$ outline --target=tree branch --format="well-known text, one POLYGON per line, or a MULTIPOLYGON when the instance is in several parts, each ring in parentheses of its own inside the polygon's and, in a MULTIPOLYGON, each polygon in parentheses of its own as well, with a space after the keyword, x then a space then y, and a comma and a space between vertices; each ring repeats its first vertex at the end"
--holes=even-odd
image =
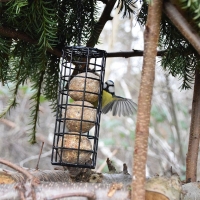
MULTIPOLYGON (((106 5, 99 20, 96 24, 94 28, 93 34, 91 36, 86 45, 88 47, 94 47, 97 42, 102 31, 107 21, 112 19, 112 17, 110 15, 113 8, 115 4, 116 0, 109 0, 106 5)), ((81 69, 81 70, 85 69, 86 65, 82 65, 82 67, 79 66, 79 70, 78 69, 78 68, 76 65, 71 76, 71 78, 75 76, 78 72, 81 69)), ((68 83, 67 82, 66 88, 68 87, 68 83)))
POLYGON ((167 16, 177 28, 181 33, 191 44, 196 50, 200 55, 200 37, 196 30, 191 26, 188 22, 181 14, 178 10, 172 3, 164 1, 164 12, 167 16))
POLYGON ((23 174, 29 179, 30 179, 30 180, 34 178, 34 176, 29 172, 25 169, 18 166, 8 161, 1 158, 0 159, 0 163, 1 163, 9 167, 14 169, 23 174))
POLYGON ((193 15, 188 15, 188 11, 187 9, 183 9, 182 1, 180 0, 169 0, 173 6, 177 7, 176 8, 179 12, 186 20, 192 27, 195 27, 196 25, 195 21, 192 16, 193 15))
MULTIPOLYGON (((102 1, 107 4, 106 5, 102 14, 94 28, 94 33, 88 41, 87 45, 85 46, 90 47, 94 47, 99 38, 100 35, 107 21, 112 19, 112 17, 110 15, 113 8, 115 4, 116 0, 105 0, 107 1, 102 1)), ((0 35, 7 37, 9 37, 15 39, 19 39, 32 44, 37 44, 38 42, 38 41, 25 34, 20 32, 6 27, 0 26, 0 35)), ((55 48, 48 48, 47 51, 59 57, 63 56, 62 55, 62 53, 59 49, 55 48)))
POLYGON ((35 195, 36 197, 35 190, 35 186, 36 186, 40 183, 39 179, 35 178, 30 172, 12 163, 6 160, 0 158, 0 163, 1 163, 10 167, 16 170, 26 176, 27 180, 28 183, 30 181, 30 185, 28 184, 26 188, 24 184, 20 185, 17 185, 16 189, 18 189, 21 197, 21 199, 26 199, 24 198, 26 195, 26 189, 28 190, 31 192, 31 196, 33 200, 36 200, 35 195))
MULTIPOLYGON (((133 51, 127 51, 123 52, 125 51, 117 52, 108 52, 106 56, 107 58, 112 57, 122 57, 126 58, 131 57, 138 57, 143 56, 143 53, 145 53, 141 50, 134 50, 133 48, 133 51)), ((163 56, 166 51, 164 49, 163 51, 159 51, 157 52, 157 56, 163 56)))
POLYGON ((131 194, 131 200, 145 200, 145 190, 146 170, 145 172, 146 165, 148 145, 149 128, 150 120, 151 101, 152 99, 153 88, 155 73, 155 66, 157 51, 158 42, 160 30, 160 24, 162 11, 162 7, 163 1, 161 0, 155 0, 149 4, 148 8, 148 12, 146 26, 144 33, 144 54, 142 74, 141 81, 139 96, 138 101, 138 107, 136 129, 136 133, 134 150, 133 174, 134 178, 133 178, 131 194))
MULTIPOLYGON (((11 38, 18 40, 16 39, 22 40, 28 43, 32 44, 37 45, 37 40, 33 39, 29 36, 26 34, 10 28, 0 26, 0 35, 11 38)), ((133 51, 129 51, 113 52, 108 52, 106 57, 108 58, 115 57, 122 57, 126 58, 131 57, 143 56, 143 51, 139 50, 134 50, 133 48, 133 51)), ((62 52, 57 48, 48 48, 47 51, 52 54, 57 56, 60 57, 62 56, 62 52)), ((162 55, 166 52, 164 51, 158 51, 157 54, 157 56, 164 56, 162 55)))
POLYGON ((116 0, 111 0, 107 1, 106 5, 99 20, 96 24, 94 28, 94 34, 92 34, 91 38, 88 40, 90 41, 88 41, 86 46, 89 47, 94 47, 97 42, 102 31, 107 21, 112 20, 112 17, 110 15, 113 8, 115 4, 116 0))
MULTIPOLYGON (((18 40, 16 39, 22 40, 28 43, 32 44, 37 45, 38 41, 32 38, 26 34, 7 27, 0 26, 0 35, 11 38, 18 40)), ((63 56, 62 55, 62 53, 59 49, 55 48, 47 48, 47 51, 59 57, 63 56)))
POLYGON ((200 71, 198 70, 196 70, 195 80, 194 87, 193 96, 192 107, 191 120, 190 131, 189 140, 188 151, 186 161, 186 182, 196 182, 197 174, 197 165, 199 148, 200 134, 200 128, 199 124, 200 118, 200 89, 199 91, 200 83, 200 71))
POLYGON ((37 165, 36 166, 36 170, 40 169, 39 168, 39 164, 42 152, 44 144, 44 142, 42 142, 42 144, 38 158, 37 165))

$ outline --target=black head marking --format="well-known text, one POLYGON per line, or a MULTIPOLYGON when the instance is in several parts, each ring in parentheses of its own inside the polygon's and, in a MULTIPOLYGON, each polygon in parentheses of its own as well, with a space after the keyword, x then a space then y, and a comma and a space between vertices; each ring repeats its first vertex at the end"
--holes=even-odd
POLYGON ((113 95, 115 94, 114 83, 112 80, 109 80, 105 82, 103 88, 103 89, 113 95))

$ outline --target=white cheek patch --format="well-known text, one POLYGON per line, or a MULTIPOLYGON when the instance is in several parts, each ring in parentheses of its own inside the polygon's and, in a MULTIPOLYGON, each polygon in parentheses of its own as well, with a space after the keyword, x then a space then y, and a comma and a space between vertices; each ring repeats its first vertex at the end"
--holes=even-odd
POLYGON ((114 93, 115 91, 114 90, 114 86, 110 86, 109 85, 108 90, 110 93, 114 93))
POLYGON ((108 88, 107 87, 107 83, 104 83, 103 88, 104 89, 108 88))

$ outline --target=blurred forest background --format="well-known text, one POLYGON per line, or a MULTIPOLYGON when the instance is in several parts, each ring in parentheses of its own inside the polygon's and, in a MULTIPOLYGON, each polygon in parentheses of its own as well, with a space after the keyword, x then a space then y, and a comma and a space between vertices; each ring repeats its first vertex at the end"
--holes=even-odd
MULTIPOLYGON (((181 80, 176 77, 169 76, 162 68, 159 61, 161 58, 157 57, 156 75, 152 105, 151 116, 149 146, 147 168, 147 177, 157 174, 166 174, 172 171, 178 173, 184 180, 185 168, 185 163, 189 133, 190 123, 190 115, 193 92, 193 89, 180 91, 181 80)), ((37 144, 32 145, 28 142, 29 138, 28 132, 29 128, 29 118, 30 98, 33 93, 29 88, 30 82, 27 85, 21 86, 20 93, 17 98, 19 104, 6 117, 0 120, 0 128, 1 132, 0 137, 0 156, 24 167, 31 168, 35 168, 42 143, 44 140, 44 146, 39 166, 40 169, 52 169, 57 166, 51 166, 51 147, 53 140, 55 121, 55 113, 52 113, 48 101, 41 97, 40 112, 40 117, 37 132, 37 144)), ((123 163, 126 163, 130 173, 132 165, 133 146, 135 134, 136 114, 131 117, 114 117, 110 114, 101 116, 101 123, 98 156, 96 170, 103 172, 108 171, 105 161, 108 156, 111 159, 119 171, 122 170, 123 163)), ((108 21, 100 37, 99 45, 95 46, 108 52, 119 51, 143 50, 143 31, 134 18, 130 19, 119 16, 116 8, 112 14, 114 18, 112 21, 108 21)), ((142 65, 142 57, 134 57, 130 58, 107 58, 105 81, 110 79, 115 82, 116 95, 118 95, 133 99, 137 103, 139 90, 142 65)), ((3 110, 9 99, 9 90, 12 90, 12 85, 0 86, 0 110, 3 110)), ((200 172, 198 172, 198 177, 200 176, 200 172)))

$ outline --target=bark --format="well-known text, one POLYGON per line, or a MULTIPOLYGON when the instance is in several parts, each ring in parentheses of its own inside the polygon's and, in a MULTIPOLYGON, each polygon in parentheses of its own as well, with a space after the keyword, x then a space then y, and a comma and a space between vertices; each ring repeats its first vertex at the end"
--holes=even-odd
POLYGON ((200 53, 200 37, 198 33, 184 17, 179 11, 173 4, 169 2, 165 2, 164 5, 164 11, 167 16, 176 27, 181 33, 191 44, 196 50, 198 53, 199 55, 200 53))
POLYGON ((193 99, 192 106, 191 120, 190 133, 189 140, 188 151, 186 161, 186 181, 189 182, 194 182, 196 181, 198 153, 199 149, 200 131, 200 89, 199 91, 200 83, 200 74, 199 70, 196 70, 195 80, 194 87, 193 99))
MULTIPOLYGON (((69 199, 73 200, 85 200, 90 199, 101 200, 117 200, 128 199, 129 192, 127 187, 123 187, 118 190, 115 190, 112 196, 108 196, 108 193, 113 184, 91 183, 63 183, 59 182, 55 183, 49 182, 44 182, 35 187, 35 195, 37 200, 39 199, 48 200, 58 199, 62 199, 66 197, 73 197, 69 199)), ((6 184, 1 185, 0 196, 1 199, 5 199, 9 200, 20 199, 21 196, 18 190, 21 184, 17 183, 15 184, 6 184)), ((25 185, 25 192, 29 191, 28 190, 28 185, 25 185)), ((27 199, 31 199, 30 196, 27 196, 27 199)))
MULTIPOLYGON (((0 162, 18 171, 18 172, 3 170, 0 171, 0 182, 1 186, 0 195, 0 199, 23 199, 21 200, 30 199, 47 199, 49 200, 73 197, 77 197, 77 200, 83 199, 94 200, 101 199, 108 200, 112 199, 117 200, 126 199, 130 199, 130 186, 132 178, 128 172, 126 164, 123 164, 123 171, 119 173, 116 170, 110 159, 107 159, 107 162, 109 173, 98 173, 89 169, 82 170, 82 176, 72 177, 69 171, 59 170, 42 170, 24 169, 6 160, 0 159, 0 162)), ((147 180, 145 188, 147 192, 146 195, 146 200, 150 200, 153 197, 160 200, 160 197, 172 199, 179 199, 181 189, 178 175, 173 175, 170 177, 163 177, 156 176, 151 179, 147 180)))
POLYGON ((133 175, 132 190, 131 199, 134 200, 139 200, 137 199, 144 200, 145 198, 145 169, 147 157, 148 140, 149 132, 150 115, 152 94, 155 74, 155 61, 157 53, 157 48, 160 29, 160 25, 162 9, 162 0, 154 0, 149 6, 148 10, 148 14, 146 26, 144 34, 144 56, 141 83, 138 101, 138 109, 136 129, 136 135, 134 151, 133 175))
POLYGON ((200 191, 199 182, 191 182, 193 183, 184 184, 182 187, 182 196, 181 200, 199 200, 200 198, 200 191))
MULTIPOLYGON (((192 111, 192 112, 189 141, 187 158, 186 159, 186 181, 188 182, 192 181, 192 182, 196 181, 197 166, 198 152, 199 148, 200 130, 199 122, 200 118, 200 93, 198 89, 197 88, 199 87, 200 83, 200 78, 199 71, 196 71, 194 90, 193 98, 192 111)), ((165 13, 172 22, 182 34, 191 44, 196 50, 197 51, 199 55, 200 53, 200 37, 198 33, 197 32, 187 20, 183 15, 184 13, 177 9, 173 4, 169 2, 165 2, 164 5, 164 11, 165 13)), ((173 0, 172 2, 177 6, 178 2, 173 0)))
MULTIPOLYGON (((29 173, 35 178, 41 182, 63 182, 67 183, 79 181, 84 182, 84 180, 79 177, 77 177, 77 181, 75 178, 71 177, 70 176, 68 171, 60 170, 38 170, 30 169, 28 170, 24 169, 29 173)), ((89 177, 85 172, 84 176, 88 176, 87 181, 85 178, 85 182, 95 183, 99 183, 110 184, 114 182, 120 182, 124 185, 126 186, 131 183, 131 175, 127 173, 121 172, 119 173, 115 171, 116 172, 102 173, 93 172, 89 174, 89 177)), ((12 183, 21 183, 25 181, 26 179, 25 175, 22 174, 18 172, 9 171, 7 170, 3 170, 5 171, 0 171, 0 184, 5 183, 9 184, 12 183)))
MULTIPOLYGON (((38 41, 30 37, 30 36, 25 33, 18 31, 17 30, 6 27, 0 26, 0 35, 11 38, 15 39, 19 39, 31 44, 37 45, 38 41)), ((62 55, 62 53, 59 49, 55 48, 47 48, 47 51, 59 57, 63 56, 62 55)))
MULTIPOLYGON (((60 199, 73 197, 73 200, 83 200, 89 199, 102 200, 115 200, 130 199, 130 190, 131 176, 128 174, 102 174, 103 177, 100 182, 93 182, 87 183, 81 182, 70 182, 72 181, 62 178, 68 176, 66 171, 57 170, 53 170, 37 171, 31 170, 30 173, 36 178, 40 178, 40 184, 35 185, 35 199, 49 199, 47 200, 60 199)), ((180 199, 181 189, 181 184, 177 175, 174 175, 170 177, 156 176, 151 178, 146 181, 146 200, 176 199, 180 199)), ((10 184, 1 182, 0 199, 23 199, 19 197, 21 197, 23 193, 27 194, 30 189, 30 185, 21 178, 14 182, 10 182, 10 184), (23 188, 23 192, 24 193, 19 189, 23 188)), ((14 180, 17 176, 21 176, 16 172, 14 180)), ((2 177, 0 172, 0 182, 2 177)), ((12 172, 12 176, 14 176, 14 172, 12 172)), ((26 197, 30 199, 28 195, 26 197)))
POLYGON ((86 47, 94 47, 97 42, 102 31, 107 21, 112 20, 112 17, 110 15, 116 2, 116 0, 110 0, 106 2, 106 5, 99 20, 95 26, 94 30, 94 34, 91 37, 87 43, 86 47))

